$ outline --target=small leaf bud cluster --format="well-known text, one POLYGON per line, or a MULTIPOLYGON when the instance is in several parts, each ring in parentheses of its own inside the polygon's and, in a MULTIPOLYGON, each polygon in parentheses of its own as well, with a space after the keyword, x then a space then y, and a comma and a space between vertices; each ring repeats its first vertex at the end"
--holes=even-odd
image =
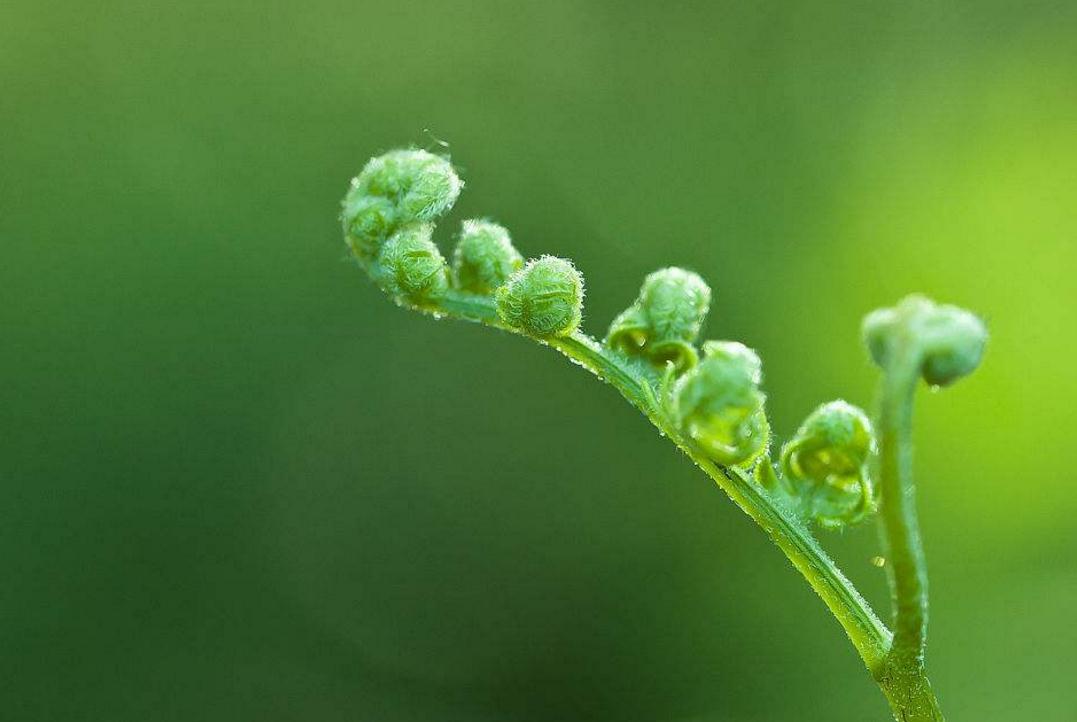
POLYGON ((653 272, 645 278, 637 300, 612 322, 606 338, 607 345, 629 354, 640 355, 661 368, 670 360, 680 372, 696 365, 698 355, 693 345, 697 338, 710 306, 711 290, 699 275, 680 268, 670 267, 653 272))
POLYGON ((868 417, 861 409, 842 400, 837 400, 820 405, 805 419, 792 439, 783 446, 780 459, 782 474, 788 480, 806 513, 825 528, 836 528, 862 520, 874 510, 873 490, 867 464, 876 450, 875 434, 868 417))

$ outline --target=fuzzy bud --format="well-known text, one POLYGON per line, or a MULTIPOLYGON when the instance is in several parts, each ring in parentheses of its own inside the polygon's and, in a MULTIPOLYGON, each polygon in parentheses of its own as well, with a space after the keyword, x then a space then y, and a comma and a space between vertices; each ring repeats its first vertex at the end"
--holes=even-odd
POLYGON ((544 256, 536 260, 531 260, 520 270, 514 273, 505 284, 497 290, 496 297, 498 315, 505 324, 537 338, 545 338, 571 335, 578 327, 582 317, 583 278, 570 261, 552 256, 544 256))
POLYGON ((607 345, 627 353, 642 355, 656 365, 662 366, 672 360, 678 370, 685 370, 697 364, 698 356, 693 346, 709 308, 712 291, 699 275, 683 269, 670 267, 649 274, 645 279, 636 301, 612 322, 606 340, 607 345))
POLYGON ((739 343, 726 341, 705 343, 705 359, 679 379, 674 390, 674 415, 680 429, 719 464, 750 466, 765 452, 769 441, 769 428, 764 409, 765 395, 760 389, 761 363, 754 351, 739 343))
POLYGON ((450 209, 455 202, 463 185, 448 160, 424 150, 411 149, 393 151, 371 159, 353 181, 343 201, 342 221, 345 238, 359 260, 368 261, 375 259, 382 244, 400 228, 411 223, 434 221, 450 209))
POLYGON ((836 528, 863 520, 874 508, 872 486, 868 472, 868 462, 876 447, 873 428, 866 414, 859 408, 839 399, 819 406, 804 421, 793 438, 783 446, 780 461, 784 477, 792 484, 807 513, 825 528, 836 528))
POLYGON ((449 286, 448 266, 438 248, 431 239, 432 225, 420 223, 407 226, 398 231, 385 242, 378 259, 377 279, 386 292, 397 298, 418 304, 441 297, 449 286))
POLYGON ((512 274, 523 267, 523 258, 513 245, 508 231, 498 224, 483 220, 465 220, 454 251, 453 264, 457 286, 463 290, 482 295, 489 295, 505 283, 512 274))
POLYGON ((397 216, 395 206, 385 198, 366 196, 351 196, 345 200, 344 217, 346 239, 356 256, 362 259, 371 260, 377 256, 381 246, 397 225, 397 216))
POLYGON ((919 350, 920 372, 926 382, 932 385, 945 386, 973 372, 981 361, 987 339, 987 332, 982 320, 970 312, 952 305, 939 305, 923 296, 910 295, 893 308, 879 309, 868 314, 863 323, 863 337, 874 362, 885 370, 893 361, 898 344, 915 344, 919 350))

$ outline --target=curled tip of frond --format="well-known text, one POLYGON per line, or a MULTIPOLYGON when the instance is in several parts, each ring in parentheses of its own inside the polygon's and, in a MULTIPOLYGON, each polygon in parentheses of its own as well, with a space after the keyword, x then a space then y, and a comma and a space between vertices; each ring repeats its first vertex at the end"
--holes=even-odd
POLYGON ((901 345, 914 344, 920 373, 927 383, 938 386, 946 386, 973 372, 981 362, 988 336, 986 326, 978 316, 957 306, 938 304, 921 295, 910 295, 893 307, 875 310, 865 317, 862 329, 865 343, 875 363, 885 370, 890 368, 901 345))
POLYGON ((393 150, 370 160, 353 180, 342 202, 342 223, 346 240, 359 260, 366 262, 375 260, 382 246, 398 229, 413 223, 432 222, 449 210, 458 198, 463 183, 447 159, 420 149, 393 150))

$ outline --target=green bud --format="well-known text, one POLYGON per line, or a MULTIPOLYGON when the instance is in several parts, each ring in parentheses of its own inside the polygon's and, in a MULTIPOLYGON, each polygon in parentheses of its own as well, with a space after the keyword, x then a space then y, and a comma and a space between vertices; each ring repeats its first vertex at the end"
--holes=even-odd
POLYGON ((755 385, 762 384, 762 365, 761 360, 757 353, 752 349, 739 342, 708 340, 701 345, 705 359, 714 356, 720 358, 731 364, 735 364, 747 374, 755 385))
POLYGON ((354 182, 353 189, 362 194, 386 197, 395 203, 401 215, 401 222, 422 221, 432 221, 450 209, 458 197, 463 184, 448 160, 424 150, 416 149, 391 151, 370 160, 354 182))
POLYGON ((369 261, 376 258, 384 242, 397 226, 397 216, 395 206, 386 198, 371 196, 353 195, 349 193, 344 202, 344 212, 342 216, 346 241, 356 256, 362 260, 369 261))
POLYGON ((449 276, 447 263, 431 239, 432 225, 419 223, 407 226, 398 231, 385 242, 378 260, 377 279, 386 292, 400 299, 419 304, 440 297, 449 287, 449 276))
POLYGON ((693 367, 698 359, 694 344, 710 305, 711 290, 699 275, 683 269, 670 267, 649 274, 645 279, 636 301, 612 322, 606 338, 607 345, 627 353, 642 355, 656 365, 662 366, 672 360, 679 371, 693 367))
POLYGON ((872 311, 865 316, 862 323, 862 336, 873 362, 882 369, 888 368, 891 352, 891 340, 897 331, 899 324, 897 311, 893 308, 883 308, 872 311))
POLYGON ((766 450, 769 440, 769 425, 764 411, 765 395, 759 388, 761 380, 761 363, 754 351, 739 343, 726 341, 705 343, 705 358, 694 368, 684 374, 678 381, 673 394, 675 419, 680 430, 690 438, 709 456, 720 464, 750 467, 766 450))
POLYGON ((483 220, 465 220, 455 248, 453 265, 457 284, 461 289, 483 295, 488 295, 505 283, 512 274, 523 267, 523 258, 513 245, 508 231, 498 224, 483 220))
POLYGON ((448 161, 423 151, 412 151, 424 155, 415 162, 415 170, 412 183, 401 195, 399 203, 400 212, 404 217, 424 221, 433 221, 448 211, 455 203, 463 186, 462 182, 448 161))
POLYGON ((449 210, 456 201, 463 184, 447 160, 424 150, 411 149, 393 151, 371 159, 352 183, 343 201, 342 220, 345 238, 355 254, 362 260, 369 261, 376 257, 381 245, 402 226, 418 221, 427 222, 435 220, 449 210))
POLYGON ((939 305, 923 296, 911 295, 902 300, 896 307, 872 311, 863 321, 863 335, 870 354, 877 365, 884 369, 888 369, 900 344, 915 344, 920 360, 920 373, 930 385, 945 386, 974 371, 981 361, 987 339, 987 332, 982 320, 970 312, 952 305, 939 305))
POLYGON ((498 315, 505 324, 537 338, 545 338, 570 335, 578 328, 582 316, 583 278, 570 261, 552 256, 545 256, 530 261, 497 290, 496 297, 498 315))
POLYGON ((868 462, 876 447, 872 426, 866 414, 860 409, 840 399, 821 405, 806 418, 793 438, 783 447, 780 461, 784 477, 793 485, 798 499, 810 516, 826 528, 835 528, 860 521, 873 510, 873 492, 868 470, 868 462))
POLYGON ((925 353, 922 373, 925 380, 932 385, 945 386, 973 372, 981 362, 987 339, 987 332, 983 321, 969 311, 953 306, 939 306, 931 317, 925 320, 921 330, 925 353))

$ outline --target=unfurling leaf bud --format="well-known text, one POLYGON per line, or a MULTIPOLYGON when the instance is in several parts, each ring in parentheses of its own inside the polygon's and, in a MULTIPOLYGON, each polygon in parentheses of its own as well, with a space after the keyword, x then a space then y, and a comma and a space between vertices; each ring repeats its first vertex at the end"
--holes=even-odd
POLYGON ((922 372, 925 380, 932 385, 945 386, 973 372, 980 365, 987 339, 987 331, 983 321, 970 312, 954 306, 937 306, 935 314, 924 320, 922 328, 922 340, 925 351, 924 363, 922 372))
POLYGON ((863 336, 874 362, 884 369, 888 369, 896 356, 896 350, 901 344, 913 345, 918 355, 919 371, 927 383, 938 386, 948 385, 975 370, 981 361, 987 339, 987 332, 983 321, 970 312, 952 305, 939 305, 923 296, 910 295, 893 308, 879 309, 868 314, 863 323, 863 336))
POLYGON ((404 223, 415 221, 432 221, 450 209, 455 202, 463 185, 449 161, 444 158, 421 149, 394 150, 370 160, 354 182, 354 189, 363 194, 389 198, 398 207, 404 223))
POLYGON ((450 209, 455 202, 463 185, 448 160, 423 150, 412 149, 393 151, 371 159, 352 183, 343 201, 342 223, 346 240, 358 258, 364 262, 375 259, 381 246, 396 230, 410 223, 433 221, 450 209))
POLYGON ((484 220, 465 220, 455 249, 453 263, 457 286, 464 290, 487 296, 505 283, 512 274, 523 267, 523 258, 513 245, 508 231, 498 224, 484 220))
POLYGON ((745 372, 754 384, 758 385, 762 383, 762 363, 760 358, 754 350, 739 342, 709 340, 702 344, 704 357, 708 358, 713 356, 724 359, 731 364, 735 364, 745 372))
POLYGON ((398 231, 385 242, 378 259, 377 279, 386 292, 398 298, 417 304, 436 299, 445 293, 449 284, 448 266, 438 248, 431 239, 432 225, 425 223, 410 224, 398 231))
POLYGON ((803 422, 793 439, 784 445, 781 455, 782 474, 792 485, 799 502, 807 513, 825 528, 836 528, 860 521, 874 510, 872 486, 868 472, 868 460, 875 451, 875 437, 870 421, 862 410, 839 399, 819 406, 803 422))
POLYGON ((670 267, 649 274, 645 279, 636 301, 612 322, 606 340, 607 345, 627 353, 642 355, 657 365, 662 366, 672 360, 678 370, 685 370, 694 366, 699 358, 693 345, 710 305, 711 290, 699 275, 683 269, 670 267))
POLYGON ((709 456, 720 464, 750 466, 765 452, 769 439, 769 427, 764 410, 765 394, 758 388, 761 381, 761 363, 756 353, 739 342, 708 342, 704 347, 705 358, 678 380, 673 397, 675 419, 680 430, 690 438, 709 456))
POLYGON ((392 202, 383 197, 354 195, 350 193, 344 202, 343 218, 345 237, 354 254, 359 258, 368 261, 376 258, 381 246, 397 226, 397 212, 392 202))
POLYGON ((496 291, 497 314, 505 324, 537 338, 546 338, 569 335, 577 329, 581 320, 584 288, 582 276, 568 260, 550 256, 545 256, 530 261, 496 291))

